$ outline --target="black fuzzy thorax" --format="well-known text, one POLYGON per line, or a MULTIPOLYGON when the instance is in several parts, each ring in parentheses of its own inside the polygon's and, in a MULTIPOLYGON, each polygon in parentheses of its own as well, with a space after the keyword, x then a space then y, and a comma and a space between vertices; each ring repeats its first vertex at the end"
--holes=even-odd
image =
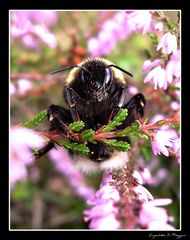
MULTIPOLYGON (((81 83, 80 79, 76 78, 69 86, 77 93, 77 95, 81 97, 77 99, 77 103, 76 107, 81 120, 85 122, 85 130, 90 128, 96 131, 98 129, 104 125, 107 125, 110 120, 117 114, 117 112, 113 115, 111 119, 110 118, 112 112, 116 104, 119 103, 123 86, 120 82, 113 79, 112 83, 108 90, 105 92, 104 97, 101 101, 94 101, 86 97, 88 89, 87 87, 88 81, 100 81, 98 82, 104 81, 106 64, 104 61, 97 59, 93 60, 91 59, 84 62, 81 66, 88 70, 91 75, 91 80, 87 74, 86 79, 86 84, 81 83)), ((113 149, 101 143, 94 144, 88 143, 88 147, 90 148, 91 153, 89 157, 93 160, 99 160, 97 161, 108 159, 112 153, 113 149)), ((112 77, 114 78, 114 72, 112 77)))

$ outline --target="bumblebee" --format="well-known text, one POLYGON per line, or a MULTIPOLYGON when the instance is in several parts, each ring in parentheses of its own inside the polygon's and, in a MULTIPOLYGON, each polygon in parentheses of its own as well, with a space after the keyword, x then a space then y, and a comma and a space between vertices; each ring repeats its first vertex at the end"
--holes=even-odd
MULTIPOLYGON (((72 122, 82 120, 85 124, 85 129, 90 129, 96 130, 105 125, 116 116, 120 108, 128 109, 128 116, 119 127, 118 129, 123 129, 129 126, 138 119, 142 118, 144 115, 144 110, 146 102, 144 97, 140 92, 129 100, 127 89, 127 81, 123 74, 126 74, 132 77, 134 76, 122 68, 103 58, 88 58, 79 64, 55 70, 52 74, 55 74, 67 70, 71 70, 64 82, 63 96, 64 100, 68 107, 68 110, 56 105, 49 106, 48 111, 48 117, 50 124, 50 130, 55 130, 65 134, 69 131, 67 126, 72 122)), ((77 166, 85 172, 100 170, 114 169, 118 169, 124 166, 128 160, 127 153, 117 151, 97 141, 97 144, 89 143, 86 145, 90 148, 90 153, 88 156, 71 152, 70 153, 77 166)), ((50 141, 44 148, 39 151, 38 156, 39 158, 54 147, 54 143, 50 141)), ((131 142, 128 137, 117 138, 123 141, 131 142)))

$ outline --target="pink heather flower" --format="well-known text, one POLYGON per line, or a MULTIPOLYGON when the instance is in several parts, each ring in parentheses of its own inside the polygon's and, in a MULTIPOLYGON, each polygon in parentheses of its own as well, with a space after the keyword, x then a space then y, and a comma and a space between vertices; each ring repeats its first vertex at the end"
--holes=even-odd
MULTIPOLYGON (((159 151, 158 152, 159 155, 160 150, 158 149, 163 149, 163 152, 161 151, 163 154, 164 151, 167 155, 168 153, 168 152, 167 148, 162 145, 168 146, 167 145, 167 141, 169 146, 171 150, 175 152, 177 157, 177 161, 179 164, 180 158, 180 137, 178 133, 173 129, 167 126, 162 126, 158 132, 158 139, 160 136, 160 141, 157 139, 159 143, 155 145, 155 139, 153 139, 152 144, 152 148, 153 150, 155 146, 155 152, 159 151), (162 139, 163 137, 163 141, 162 139)), ((159 114, 156 114, 150 121, 150 123, 153 123, 158 121, 164 119, 164 116, 159 114)), ((157 155, 156 153, 155 155, 157 155)), ((153 151, 154 153, 154 150, 153 151)))
POLYGON ((13 187, 18 180, 25 179, 27 176, 27 170, 26 168, 28 165, 33 163, 33 161, 31 149, 36 147, 41 148, 44 144, 44 140, 39 136, 32 131, 32 130, 20 127, 11 127, 10 130, 10 186, 13 187))
POLYGON ((10 91, 9 89, 10 93, 10 96, 16 93, 16 89, 14 85, 15 84, 10 83, 9 87, 10 91))
MULTIPOLYGON (((162 183, 163 183, 165 179, 166 179, 168 175, 168 171, 166 169, 162 168, 161 168, 157 170, 156 171, 156 172, 152 178, 147 178, 143 172, 142 175, 142 176, 145 183, 151 186, 157 186, 162 183)), ((146 172, 147 174, 147 171, 146 172)))
POLYGON ((173 80, 173 76, 174 77, 179 80, 180 79, 181 71, 181 65, 180 54, 180 50, 178 50, 174 52, 173 53, 170 58, 170 59, 167 64, 166 67, 166 74, 167 80, 170 84, 173 80))
POLYGON ((180 109, 180 103, 176 101, 173 101, 170 105, 171 108, 176 111, 180 109))
POLYGON ((161 206, 167 205, 171 203, 172 202, 171 199, 156 199, 148 202, 144 202, 140 211, 139 216, 138 223, 147 229, 156 230, 174 230, 175 228, 169 224, 168 223, 168 222, 170 219, 165 209, 160 207, 161 206))
POLYGON ((153 82, 155 86, 154 85, 154 89, 157 89, 157 85, 160 88, 166 89, 167 87, 167 82, 166 73, 164 69, 160 66, 157 66, 157 67, 151 70, 145 78, 144 81, 145 83, 148 82, 152 81, 153 82))
POLYGON ((141 185, 142 183, 143 185, 143 179, 140 173, 136 171, 134 171, 133 175, 138 181, 138 185, 133 188, 135 189, 133 189, 136 194, 137 194, 137 198, 142 201, 148 202, 149 200, 153 200, 153 196, 152 195, 146 188, 141 185))
POLYGON ((85 185, 85 181, 83 177, 79 171, 74 165, 71 158, 66 150, 62 148, 60 148, 56 150, 54 149, 52 150, 48 153, 52 161, 54 162, 55 166, 56 169, 65 176, 67 177, 69 183, 73 188, 78 196, 79 196, 86 200, 86 201, 94 197, 95 191, 92 187, 89 187, 85 185))
POLYGON ((142 68, 143 72, 148 72, 153 68, 159 65, 161 61, 161 59, 155 59, 154 61, 146 60, 144 63, 142 68))
POLYGON ((49 31, 47 27, 45 26, 39 25, 37 25, 33 27, 33 33, 37 35, 36 36, 40 37, 38 38, 40 39, 45 43, 51 48, 55 48, 56 46, 56 40, 55 36, 51 33, 49 31))
POLYGON ((18 11, 12 11, 11 14, 12 19, 14 22, 21 23, 27 22, 28 20, 34 23, 38 23, 43 24, 47 26, 50 26, 56 23, 58 19, 57 16, 57 12, 55 11, 24 11, 20 10, 18 11))
POLYGON ((130 25, 133 31, 142 32, 144 36, 150 29, 151 24, 152 16, 150 11, 146 11, 142 10, 144 11, 127 11, 128 24, 130 25))
POLYGON ((156 23, 153 21, 152 20, 150 28, 151 32, 158 33, 162 32, 164 28, 164 26, 162 22, 156 23))
POLYGON ((128 90, 130 94, 134 95, 138 93, 138 89, 134 86, 132 86, 132 85, 128 87, 128 90))
POLYGON ((20 37, 27 33, 32 26, 32 24, 30 20, 26 18, 26 16, 21 12, 12 12, 11 16, 12 24, 11 22, 10 30, 11 36, 17 38, 15 37, 20 37))
POLYGON ((105 55, 112 51, 116 44, 116 42, 124 38, 126 38, 130 35, 131 31, 131 30, 127 22, 127 18, 125 13, 123 12, 118 12, 110 19, 109 19, 102 24, 99 32, 97 36, 93 37, 88 40, 88 50, 91 56, 98 56, 105 55))
POLYGON ((18 94, 23 95, 24 94, 32 88, 32 85, 30 81, 26 79, 21 79, 19 80, 18 81, 18 89, 17 90, 18 94))
POLYGON ((164 34, 161 38, 157 46, 157 51, 161 49, 162 49, 162 53, 166 54, 170 54, 176 50, 177 50, 177 37, 173 34, 172 34, 169 32, 168 32, 164 34))
POLYGON ((49 27, 50 26, 54 25, 57 21, 58 19, 57 15, 57 11, 52 11, 52 10, 50 11, 47 10, 43 11, 27 11, 25 12, 28 18, 32 20, 33 21, 35 22, 33 23, 38 23, 43 24, 49 27))
POLYGON ((139 172, 142 178, 144 184, 147 184, 151 186, 157 186, 161 183, 166 179, 168 175, 168 171, 164 168, 158 168, 158 160, 157 158, 153 158, 150 162, 151 163, 146 164, 144 163, 144 159, 140 158, 138 158, 138 161, 141 167, 140 166, 139 172), (152 175, 153 171, 155 173, 152 175))
POLYGON ((143 180, 143 182, 149 185, 153 185, 154 183, 154 179, 151 174, 149 169, 146 167, 141 171, 141 176, 143 180))
POLYGON ((111 184, 113 181, 111 174, 107 172, 105 172, 102 182, 100 186, 100 189, 96 192, 95 197, 87 202, 91 207, 91 208, 84 211, 84 220, 86 221, 90 221, 90 225, 88 226, 92 229, 105 230, 111 230, 118 229, 120 225, 119 221, 115 218, 118 213, 118 208, 114 205, 120 198, 119 193, 114 186, 114 185, 111 184))
POLYGON ((28 48, 38 50, 40 50, 40 47, 38 43, 34 37, 33 39, 33 37, 30 33, 28 34, 29 33, 25 34, 26 35, 22 36, 22 41, 25 47, 28 48))
POLYGON ((154 123, 158 121, 162 120, 166 117, 165 116, 161 114, 157 114, 155 115, 150 119, 150 123, 154 123))
POLYGON ((156 155, 160 155, 161 153, 165 155, 165 156, 169 156, 169 153, 167 147, 166 149, 166 145, 168 147, 172 147, 172 143, 173 139, 171 137, 171 133, 168 131, 159 130, 154 137, 151 142, 152 149, 154 154, 156 155))
POLYGON ((40 41, 44 42, 46 44, 51 48, 55 48, 56 46, 56 40, 55 36, 51 33, 50 32, 48 28, 49 26, 56 22, 56 12, 42 11, 14 11, 11 13, 12 21, 10 31, 12 37, 20 38, 26 47, 38 50, 40 49, 40 44, 39 46, 40 41))

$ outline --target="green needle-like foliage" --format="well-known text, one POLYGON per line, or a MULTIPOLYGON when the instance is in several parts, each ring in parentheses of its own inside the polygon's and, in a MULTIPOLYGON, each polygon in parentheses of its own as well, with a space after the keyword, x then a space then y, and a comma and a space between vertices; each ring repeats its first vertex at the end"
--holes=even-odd
POLYGON ((119 151, 123 151, 124 152, 129 150, 130 148, 130 144, 128 142, 120 141, 115 140, 117 139, 113 139, 105 140, 105 139, 102 141, 111 147, 119 151))
MULTIPOLYGON (((59 145, 63 146, 63 147, 72 151, 75 152, 83 154, 89 154, 90 150, 86 145, 89 142, 95 144, 96 144, 98 140, 94 140, 93 138, 95 135, 95 131, 92 129, 86 129, 80 133, 81 141, 81 143, 77 142, 72 142, 68 139, 58 141, 59 145)), ((130 136, 139 138, 146 137, 147 137, 144 133, 140 131, 140 127, 138 123, 134 123, 129 127, 125 128, 124 130, 116 131, 116 137, 121 137, 130 136)), ((102 132, 104 133, 113 131, 114 130, 125 120, 128 114, 128 113, 127 109, 120 109, 120 110, 113 120, 108 123, 104 128, 102 132)), ((114 139, 107 139, 105 138, 101 140, 106 144, 115 149, 119 151, 127 151, 130 149, 130 145, 128 142, 124 141, 119 141, 113 138, 114 139)), ((36 115, 32 121, 24 123, 22 126, 27 127, 33 128, 37 126, 47 115, 47 111, 45 110, 36 115)), ((84 128, 85 124, 83 121, 77 121, 72 123, 68 126, 71 131, 75 132, 79 132, 84 128)))
POLYGON ((126 109, 120 109, 119 113, 115 116, 113 120, 107 124, 107 125, 103 130, 103 132, 109 132, 113 130, 115 130, 116 127, 122 124, 122 123, 126 118, 128 114, 128 110, 126 109))
POLYGON ((84 131, 81 133, 81 140, 84 142, 91 140, 95 133, 92 129, 88 129, 84 131))
POLYGON ((40 113, 36 115, 32 121, 23 123, 22 126, 25 127, 33 128, 40 124, 41 123, 47 115, 47 110, 44 110, 40 112, 40 113))
POLYGON ((72 131, 77 132, 78 132, 83 129, 85 125, 83 121, 77 121, 75 122, 74 122, 70 124, 69 123, 69 127, 72 131))
POLYGON ((70 142, 69 140, 65 140, 58 143, 68 149, 73 150, 71 151, 84 154, 88 154, 90 151, 88 147, 82 144, 75 142, 70 142))
POLYGON ((121 131, 117 133, 118 138, 119 137, 123 137, 128 136, 132 134, 134 134, 140 131, 140 127, 138 123, 134 123, 129 127, 128 127, 121 131))

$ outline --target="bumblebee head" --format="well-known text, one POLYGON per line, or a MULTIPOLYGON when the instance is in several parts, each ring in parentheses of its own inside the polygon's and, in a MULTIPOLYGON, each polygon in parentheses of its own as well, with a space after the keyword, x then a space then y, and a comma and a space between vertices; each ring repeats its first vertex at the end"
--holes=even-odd
POLYGON ((74 86, 80 90, 80 94, 84 99, 94 101, 100 102, 104 97, 106 92, 108 92, 112 84, 115 79, 115 71, 113 71, 113 68, 116 68, 125 73, 131 76, 132 78, 132 74, 106 60, 99 58, 90 58, 80 64, 64 68, 62 68, 51 73, 53 74, 70 69, 72 69, 66 81, 66 85, 74 86))
POLYGON ((85 94, 87 99, 89 99, 93 101, 101 101, 104 96, 104 95, 109 89, 112 84, 113 80, 113 73, 111 69, 103 62, 102 61, 92 60, 93 61, 88 61, 78 67, 82 68, 78 71, 77 79, 79 83, 80 81, 81 88, 80 88, 85 94))

